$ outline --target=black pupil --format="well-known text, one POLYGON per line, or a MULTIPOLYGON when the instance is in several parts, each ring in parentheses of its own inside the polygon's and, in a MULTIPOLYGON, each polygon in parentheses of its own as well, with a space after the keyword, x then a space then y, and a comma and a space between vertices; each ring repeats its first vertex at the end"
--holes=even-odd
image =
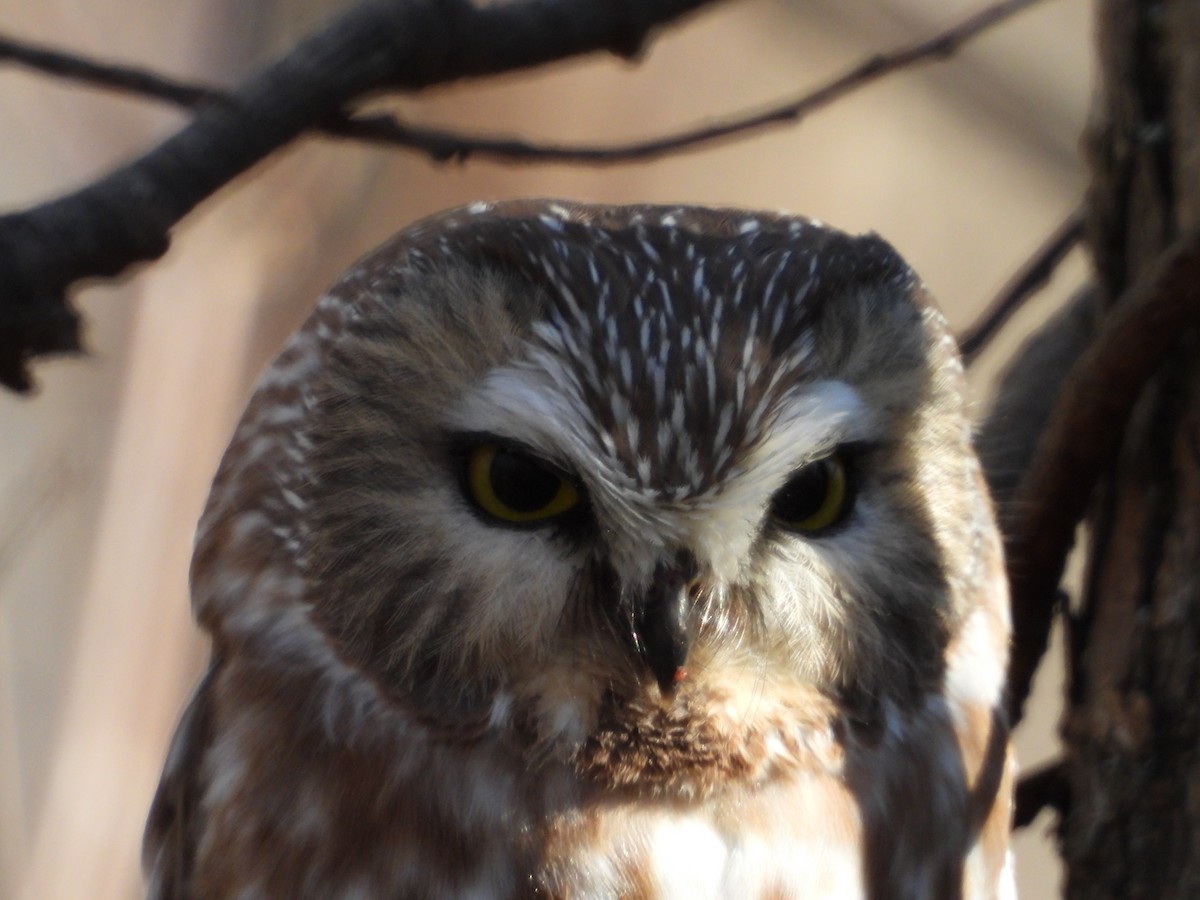
POLYGON ((511 509, 520 512, 534 512, 547 506, 559 494, 560 478, 539 464, 526 457, 502 449, 497 451, 492 461, 489 473, 493 492, 500 501, 511 509))
POLYGON ((825 500, 829 489, 831 463, 827 460, 821 460, 804 468, 793 476, 776 494, 772 503, 772 511, 775 517, 786 522, 800 522, 810 517, 819 511, 825 500))

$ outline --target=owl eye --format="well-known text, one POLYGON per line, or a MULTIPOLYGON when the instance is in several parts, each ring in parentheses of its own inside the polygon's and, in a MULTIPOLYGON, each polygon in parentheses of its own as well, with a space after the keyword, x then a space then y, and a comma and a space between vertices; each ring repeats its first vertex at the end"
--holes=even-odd
POLYGON ((771 505, 771 516, 776 523, 789 530, 806 534, 815 534, 826 530, 840 523, 850 509, 852 497, 846 463, 840 454, 835 454, 811 463, 795 473, 775 495, 771 505))
POLYGON ((545 464, 521 452, 492 443, 482 443, 469 448, 466 457, 466 485, 470 497, 480 510, 497 519, 510 524, 535 525, 554 519, 577 507, 580 501, 579 491, 568 479, 545 464))

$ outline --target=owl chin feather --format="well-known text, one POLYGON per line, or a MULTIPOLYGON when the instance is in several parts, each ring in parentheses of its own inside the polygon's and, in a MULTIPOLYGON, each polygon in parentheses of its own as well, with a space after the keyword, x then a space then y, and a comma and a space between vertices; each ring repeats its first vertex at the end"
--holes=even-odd
MULTIPOLYGON (((536 674, 493 696, 489 724, 534 767, 568 766, 589 788, 627 796, 695 801, 803 772, 836 776, 843 763, 845 737, 852 728, 863 735, 883 728, 878 707, 874 725, 864 719, 861 708, 839 703, 830 693, 796 679, 791 673, 744 652, 717 653, 703 639, 690 660, 686 676, 663 689, 657 677, 636 657, 609 668, 563 663, 543 666, 536 674)), ((620 659, 620 646, 613 646, 607 660, 620 659)))
POLYGON ((789 697, 775 696, 748 702, 728 689, 686 683, 668 697, 655 697, 652 690, 625 702, 607 697, 595 727, 570 762, 584 779, 606 790, 629 794, 698 801, 718 792, 766 782, 800 769, 834 774, 839 770, 841 753, 836 742, 837 714, 831 702, 810 691, 794 690, 789 697))

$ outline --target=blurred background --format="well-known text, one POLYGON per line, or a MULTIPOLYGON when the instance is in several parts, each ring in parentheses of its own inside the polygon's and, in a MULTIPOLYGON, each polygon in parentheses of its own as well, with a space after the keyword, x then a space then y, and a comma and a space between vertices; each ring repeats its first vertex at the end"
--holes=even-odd
MULTIPOLYGON (((399 227, 426 213, 474 199, 537 195, 619 202, 678 201, 789 209, 853 231, 878 230, 920 271, 956 328, 964 328, 1081 198, 1086 178, 1076 149, 1091 86, 1090 7, 1082 0, 1047 0, 969 46, 949 62, 922 66, 876 84, 795 127, 655 162, 606 168, 436 164, 409 153, 313 138, 300 143, 227 187, 183 223, 166 258, 116 283, 89 287, 76 298, 88 321, 88 356, 38 365, 40 391, 27 399, 0 392, 0 898, 132 898, 141 894, 138 843, 170 732, 207 652, 189 618, 186 581, 191 538, 215 465, 257 373, 336 274, 399 227)), ((409 121, 563 141, 613 141, 652 135, 798 93, 871 53, 924 37, 977 7, 961 0, 742 0, 711 9, 662 34, 638 65, 596 57, 517 76, 384 102, 409 121)), ((0 0, 0 31, 14 37, 216 84, 231 84, 322 21, 346 0, 0 0)), ((0 66, 0 211, 18 209, 87 182, 181 126, 183 113, 0 66)), ((1054 897, 1058 874, 1043 817, 1017 839, 1022 897, 1054 897)), ((1053 752, 1056 712, 1052 672, 1018 738, 1026 769, 1053 752)), ((1084 276, 1078 252, 1012 331, 1028 330, 1084 276)), ((996 347, 972 373, 981 406, 1002 347, 996 347)))

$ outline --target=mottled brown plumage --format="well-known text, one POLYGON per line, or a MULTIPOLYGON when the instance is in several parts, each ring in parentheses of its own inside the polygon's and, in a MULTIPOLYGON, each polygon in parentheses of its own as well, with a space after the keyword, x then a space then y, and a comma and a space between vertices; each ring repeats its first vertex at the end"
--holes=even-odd
POLYGON ((1000 702, 1009 630, 998 535, 970 441, 955 345, 909 269, 882 239, 849 236, 801 218, 688 207, 599 207, 532 201, 468 206, 416 224, 359 264, 334 287, 264 377, 223 460, 198 536, 192 576, 195 615, 213 639, 212 664, 181 724, 147 828, 146 867, 152 897, 772 897, 985 898, 1011 895, 1006 863, 1011 766, 1000 702))

